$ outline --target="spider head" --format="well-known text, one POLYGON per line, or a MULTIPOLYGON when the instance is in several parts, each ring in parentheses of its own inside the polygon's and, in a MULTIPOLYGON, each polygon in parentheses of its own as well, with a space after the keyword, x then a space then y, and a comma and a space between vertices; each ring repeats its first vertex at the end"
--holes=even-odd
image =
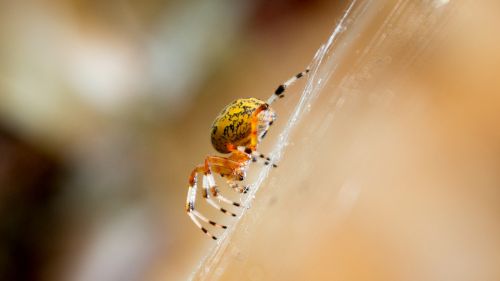
POLYGON ((259 141, 260 141, 265 137, 270 126, 272 125, 276 118, 276 114, 273 109, 269 107, 268 109, 261 112, 258 116, 259 121, 258 126, 258 133, 259 141))

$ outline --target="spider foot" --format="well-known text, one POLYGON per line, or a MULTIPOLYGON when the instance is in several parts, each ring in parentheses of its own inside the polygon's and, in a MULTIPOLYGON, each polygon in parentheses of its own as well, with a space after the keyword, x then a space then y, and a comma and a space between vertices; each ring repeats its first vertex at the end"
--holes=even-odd
POLYGON ((269 157, 268 157, 261 153, 255 152, 254 152, 252 156, 252 162, 257 162, 259 161, 265 165, 270 165, 274 168, 276 168, 278 167, 277 164, 273 163, 272 159, 269 157))
POLYGON ((250 189, 250 186, 244 186, 241 191, 241 193, 247 194, 250 189))

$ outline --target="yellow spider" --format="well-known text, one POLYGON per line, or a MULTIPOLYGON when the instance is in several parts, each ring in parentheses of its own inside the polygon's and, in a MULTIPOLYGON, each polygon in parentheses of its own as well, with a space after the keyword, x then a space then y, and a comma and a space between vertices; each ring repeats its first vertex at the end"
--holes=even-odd
POLYGON ((213 226, 225 229, 228 227, 208 219, 195 209, 195 204, 198 174, 203 174, 203 189, 202 194, 209 204, 224 213, 235 217, 235 214, 222 207, 212 200, 211 196, 217 198, 223 202, 238 207, 242 206, 238 203, 230 200, 221 195, 217 188, 213 174, 216 173, 225 178, 229 186, 240 193, 246 193, 249 187, 240 187, 237 182, 245 179, 247 169, 251 161, 256 162, 259 158, 264 160, 265 165, 271 164, 276 167, 269 158, 257 152, 257 146, 266 134, 276 117, 271 105, 277 97, 282 98, 287 87, 309 72, 309 68, 296 75, 277 88, 272 96, 265 102, 255 98, 238 99, 226 106, 213 122, 211 133, 211 141, 213 146, 218 152, 230 155, 226 157, 218 156, 207 156, 203 164, 196 166, 189 178, 189 186, 186 205, 186 212, 195 224, 206 234, 213 239, 218 240, 200 222, 200 220, 213 226))

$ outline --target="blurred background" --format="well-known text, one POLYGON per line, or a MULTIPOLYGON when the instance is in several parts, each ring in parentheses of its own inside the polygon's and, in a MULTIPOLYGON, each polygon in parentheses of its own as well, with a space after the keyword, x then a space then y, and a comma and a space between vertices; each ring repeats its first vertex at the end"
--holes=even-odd
POLYGON ((189 172, 207 156, 214 153, 208 136, 211 123, 220 110, 233 99, 253 96, 264 99, 282 82, 305 67, 318 47, 328 36, 344 3, 327 1, 120 1, 0 1, 0 280, 185 280, 211 242, 196 228, 185 214, 184 207, 189 172))
MULTIPOLYGON (((184 211, 188 174, 206 155, 215 153, 208 138, 211 121, 226 104, 239 97, 267 98, 276 86, 308 65, 319 46, 327 39, 351 1, 252 0, 242 1, 0 1, 0 280, 186 280, 213 245, 191 222, 184 211)), ((500 274, 499 169, 500 149, 500 84, 496 76, 500 73, 499 3, 492 1, 435 1, 381 1, 369 7, 338 45, 343 55, 336 72, 297 130, 280 166, 239 226, 217 278, 225 280, 499 280, 500 274)), ((276 108, 283 124, 297 102, 303 82, 276 108)))

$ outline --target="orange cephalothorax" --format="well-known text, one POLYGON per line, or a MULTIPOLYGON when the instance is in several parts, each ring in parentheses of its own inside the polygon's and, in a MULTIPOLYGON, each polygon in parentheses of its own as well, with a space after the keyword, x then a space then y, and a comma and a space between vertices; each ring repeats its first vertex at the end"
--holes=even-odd
POLYGON ((234 147, 243 146, 247 147, 252 145, 251 137, 252 129, 252 122, 256 128, 257 138, 261 138, 265 134, 275 118, 275 112, 269 107, 267 103, 255 98, 237 99, 226 106, 213 122, 211 134, 211 141, 213 146, 218 152, 225 153, 229 153, 231 149, 227 146, 234 147))

